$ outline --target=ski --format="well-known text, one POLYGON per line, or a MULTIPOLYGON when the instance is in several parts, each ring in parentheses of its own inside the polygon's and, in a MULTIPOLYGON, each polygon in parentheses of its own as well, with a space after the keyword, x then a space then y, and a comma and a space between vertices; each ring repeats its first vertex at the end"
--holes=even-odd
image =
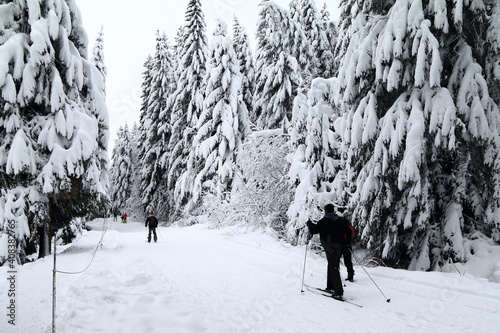
POLYGON ((333 297, 332 293, 324 289, 310 286, 309 285, 305 285, 305 286, 307 289, 308 290, 326 297, 342 302, 348 303, 360 308, 364 307, 363 306, 359 304, 355 303, 348 299, 344 298, 337 298, 333 297))
POLYGON ((333 293, 325 289, 312 286, 308 285, 309 284, 304 284, 305 287, 310 291, 312 291, 318 293, 325 293, 331 296, 332 294, 333 293))
POLYGON ((345 298, 341 298, 341 299, 333 297, 331 294, 322 294, 323 296, 339 301, 343 302, 348 303, 357 307, 362 308, 363 306, 359 304, 355 303, 350 300, 345 298))

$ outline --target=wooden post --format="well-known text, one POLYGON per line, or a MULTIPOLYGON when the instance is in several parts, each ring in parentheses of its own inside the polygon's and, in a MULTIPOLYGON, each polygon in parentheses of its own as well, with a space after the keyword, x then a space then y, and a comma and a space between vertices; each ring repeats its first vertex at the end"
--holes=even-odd
POLYGON ((53 240, 54 239, 53 260, 53 287, 52 308, 52 333, 56 333, 56 254, 57 256, 56 249, 56 242, 57 236, 56 238, 54 234, 53 240))

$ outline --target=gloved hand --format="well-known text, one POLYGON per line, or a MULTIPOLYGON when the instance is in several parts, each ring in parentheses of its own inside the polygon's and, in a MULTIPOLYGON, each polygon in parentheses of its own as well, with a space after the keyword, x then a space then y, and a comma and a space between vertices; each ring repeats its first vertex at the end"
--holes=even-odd
POLYGON ((306 224, 307 224, 308 227, 312 225, 313 224, 311 220, 309 219, 306 224))

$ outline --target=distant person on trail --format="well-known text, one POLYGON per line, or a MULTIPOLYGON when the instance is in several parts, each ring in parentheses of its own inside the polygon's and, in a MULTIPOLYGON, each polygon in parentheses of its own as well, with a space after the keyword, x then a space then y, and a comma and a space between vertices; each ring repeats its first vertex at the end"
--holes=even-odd
POLYGON ((344 291, 342 282, 340 276, 339 268, 340 256, 343 248, 348 241, 350 242, 351 230, 346 219, 335 214, 335 208, 333 204, 327 204, 324 208, 325 216, 315 224, 309 220, 307 223, 308 228, 312 234, 320 233, 320 240, 326 254, 328 264, 327 267, 327 285, 326 290, 332 292, 333 298, 342 299, 344 291))
POLYGON ((151 212, 146 220, 145 225, 147 228, 149 224, 148 243, 152 242, 151 241, 151 233, 153 233, 154 237, 154 242, 157 242, 157 236, 156 229, 158 225, 158 221, 153 212, 151 212))
POLYGON ((114 209, 113 216, 113 221, 117 221, 118 212, 115 210, 114 209))
MULTIPOLYGON (((352 260, 352 246, 351 242, 354 235, 354 229, 348 220, 348 226, 351 231, 350 234, 346 236, 346 242, 341 251, 341 256, 338 258, 343 257, 344 263, 346 267, 348 275, 346 281, 354 282, 354 272, 352 260)), ((340 217, 342 217, 347 220, 344 216, 344 208, 338 207, 336 214, 340 217)))
POLYGON ((125 212, 122 216, 122 223, 127 223, 127 218, 128 216, 125 212))

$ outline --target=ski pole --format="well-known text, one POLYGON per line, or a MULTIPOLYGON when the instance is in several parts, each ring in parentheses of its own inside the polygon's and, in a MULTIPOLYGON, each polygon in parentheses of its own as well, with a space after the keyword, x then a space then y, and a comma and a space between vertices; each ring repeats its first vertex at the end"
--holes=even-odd
POLYGON ((380 288, 367 271, 358 259, 356 255, 351 251, 352 256, 354 257, 356 261, 361 267, 371 280, 380 292, 386 300, 388 303, 392 300, 388 298, 387 298, 380 288))
MULTIPOLYGON (((344 281, 343 275, 342 275, 340 267, 340 258, 339 256, 339 261, 338 268, 339 274, 341 281, 344 281)), ((347 286, 345 282, 341 282, 343 283, 343 287, 346 287, 347 286)))
POLYGON ((307 255, 308 243, 309 243, 307 239, 305 246, 305 251, 304 260, 303 271, 302 280, 301 293, 304 293, 304 283, 305 273, 306 263, 307 255))
POLYGON ((159 234, 161 239, 162 239, 162 242, 165 242, 159 230, 161 228, 157 227, 156 230, 157 228, 158 234, 159 234))

